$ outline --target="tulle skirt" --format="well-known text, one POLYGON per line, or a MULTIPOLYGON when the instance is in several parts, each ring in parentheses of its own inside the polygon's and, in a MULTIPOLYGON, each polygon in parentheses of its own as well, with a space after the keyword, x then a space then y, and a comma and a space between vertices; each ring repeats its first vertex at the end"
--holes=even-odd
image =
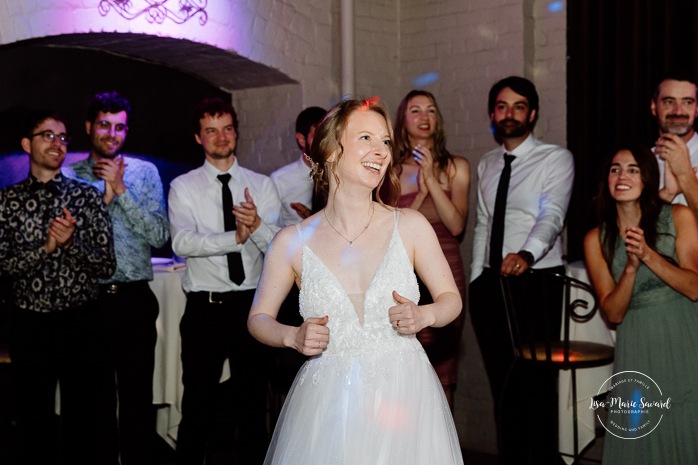
POLYGON ((299 371, 281 413, 264 464, 303 465, 446 465, 463 463, 460 447, 450 411, 438 379, 421 347, 417 350, 351 356, 326 354, 309 360, 299 371))

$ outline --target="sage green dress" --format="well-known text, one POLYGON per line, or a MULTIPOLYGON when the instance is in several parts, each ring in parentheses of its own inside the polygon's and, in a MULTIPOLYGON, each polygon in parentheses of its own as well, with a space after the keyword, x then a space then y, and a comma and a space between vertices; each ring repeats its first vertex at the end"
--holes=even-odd
MULTIPOLYGON (((631 302, 623 321, 618 327, 614 373, 628 372, 613 379, 621 382, 610 392, 607 401, 618 399, 637 402, 638 407, 613 405, 609 410, 604 443, 603 465, 624 464, 698 464, 698 304, 681 295, 660 279, 646 265, 641 265, 636 276, 631 302), (643 406, 643 402, 664 401, 669 403, 659 407, 643 406)), ((658 234, 656 250, 678 262, 675 247, 676 232, 670 206, 664 206, 658 220, 658 234)), ((611 268, 614 278, 618 280, 625 266, 627 258, 623 241, 619 239, 611 268)))

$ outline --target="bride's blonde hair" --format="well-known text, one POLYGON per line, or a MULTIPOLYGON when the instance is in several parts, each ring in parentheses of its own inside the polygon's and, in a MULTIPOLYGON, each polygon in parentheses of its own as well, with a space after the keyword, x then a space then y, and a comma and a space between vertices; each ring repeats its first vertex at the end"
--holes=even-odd
MULTIPOLYGON (((329 175, 333 176, 338 185, 339 179, 334 168, 343 155, 343 148, 341 141, 348 122, 349 116, 356 111, 372 111, 383 117, 388 128, 391 140, 390 146, 391 156, 393 152, 393 128, 387 111, 377 96, 364 99, 349 99, 341 101, 329 110, 316 129, 310 154, 313 164, 313 177, 316 197, 325 204, 329 193, 329 175), (331 160, 333 154, 337 155, 331 160)), ((379 203, 394 206, 399 196, 400 188, 399 179, 391 163, 379 185, 374 191, 376 199, 379 203), (389 198, 381 199, 379 193, 381 187, 387 179, 391 186, 389 198)))

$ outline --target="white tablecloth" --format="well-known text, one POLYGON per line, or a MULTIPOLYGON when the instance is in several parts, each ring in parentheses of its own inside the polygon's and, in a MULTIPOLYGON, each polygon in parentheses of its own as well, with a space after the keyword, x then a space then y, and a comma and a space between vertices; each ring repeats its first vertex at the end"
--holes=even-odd
MULTIPOLYGON (((577 369, 577 384, 578 430, 579 450, 581 450, 595 438, 595 412, 590 408, 590 399, 598 393, 600 386, 612 375, 613 363, 600 367, 577 369)), ((573 415, 571 375, 570 370, 560 370, 558 390, 559 394, 559 445, 560 451, 572 454, 574 450, 573 415)), ((599 309, 592 319, 585 323, 570 323, 570 339, 594 342, 615 346, 615 331, 608 326, 599 309)), ((567 274, 572 277, 584 282, 590 283, 583 261, 567 264, 567 274)), ((566 463, 571 463, 572 459, 564 457, 566 463)), ((583 299, 589 296, 578 296, 583 299)))
MULTIPOLYGON (((150 286, 159 301, 159 314, 156 321, 157 337, 155 352, 155 361, 153 381, 153 403, 159 407, 157 411, 157 431, 173 448, 176 442, 178 426, 181 420, 181 404, 184 388, 182 382, 181 341, 179 326, 181 318, 184 313, 186 304, 186 296, 181 286, 181 280, 184 273, 184 267, 174 270, 170 267, 162 267, 154 266, 154 279, 150 282, 150 286)), ((221 382, 231 377, 227 360, 223 367, 221 382)))
POLYGON ((153 382, 153 403, 160 406, 157 412, 157 433, 173 446, 177 436, 177 430, 181 417, 181 402, 183 390, 182 380, 181 349, 181 342, 179 330, 179 323, 185 309, 186 297, 181 287, 181 281, 184 271, 181 269, 176 271, 162 271, 154 270, 154 279, 149 284, 159 302, 159 315, 156 322, 158 336, 155 351, 155 362, 153 382))

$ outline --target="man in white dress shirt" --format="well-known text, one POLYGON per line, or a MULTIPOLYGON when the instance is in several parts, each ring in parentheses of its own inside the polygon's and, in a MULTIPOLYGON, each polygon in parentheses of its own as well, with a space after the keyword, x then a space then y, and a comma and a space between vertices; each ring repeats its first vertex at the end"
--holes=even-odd
POLYGON ((282 204, 281 221, 281 226, 295 224, 308 217, 312 211, 313 183, 310 177, 311 167, 311 160, 304 155, 309 154, 316 126, 320 123, 326 112, 322 107, 308 107, 298 114, 295 127, 296 132, 295 136, 297 144, 300 150, 300 155, 297 160, 280 168, 272 173, 270 177, 276 187, 282 204))
MULTIPOLYGON (((270 177, 277 189, 282 205, 280 226, 296 224, 311 215, 312 211, 317 211, 317 205, 313 205, 313 182, 310 176, 311 172, 311 161, 308 156, 314 135, 315 129, 326 113, 325 109, 318 107, 308 107, 298 114, 295 125, 295 137, 300 153, 298 159, 291 163, 286 165, 271 173, 270 177)), ((276 374, 278 378, 276 384, 282 396, 288 392, 298 370, 308 358, 295 350, 286 348, 277 351, 278 367, 276 374)), ((299 326, 303 323, 303 319, 299 312, 299 291, 295 285, 289 293, 279 311, 277 318, 279 322, 290 325, 299 326)))
POLYGON ((270 352, 248 334, 246 323, 268 245, 276 232, 281 207, 275 187, 268 177, 241 167, 235 155, 238 120, 232 105, 220 99, 207 99, 196 107, 193 117, 195 139, 203 148, 205 159, 204 165, 172 180, 169 195, 169 212, 173 250, 178 256, 186 258, 186 271, 182 284, 187 296, 187 304, 180 326, 182 343, 183 383, 182 417, 177 438, 177 465, 204 465, 207 441, 211 436, 211 425, 218 408, 217 395, 224 359, 229 359, 234 387, 233 399, 239 436, 237 451, 238 463, 259 465, 263 461, 268 442, 265 427, 267 382, 270 369, 270 352), (224 206, 226 192, 233 198, 229 200, 230 208, 224 206), (235 218, 227 215, 232 210, 235 218))
POLYGON ((657 156, 660 170, 660 196, 666 201, 688 205, 698 218, 698 181, 695 170, 698 165, 698 137, 694 128, 694 120, 698 116, 697 89, 695 82, 690 78, 677 76, 666 77, 658 84, 651 102, 651 111, 657 122, 659 131, 659 138, 654 149, 657 156))
MULTIPOLYGON (((560 458, 557 453, 554 373, 524 371, 514 372, 508 382, 507 395, 502 396, 505 380, 513 359, 513 354, 501 295, 500 276, 512 276, 512 294, 519 307, 526 304, 524 296, 540 296, 541 281, 526 271, 532 268, 564 273, 561 235, 574 180, 574 162, 569 150, 537 140, 532 134, 538 115, 539 98, 533 83, 521 77, 512 76, 496 83, 489 92, 488 109, 495 138, 501 145, 483 156, 478 166, 477 213, 471 269, 470 302, 471 317, 489 379, 498 419, 500 458, 503 463, 526 463, 529 455, 535 464, 556 463, 560 458), (501 200, 499 212, 503 212, 501 239, 493 242, 493 227, 498 191, 508 192, 501 200), (506 164, 511 168, 508 189, 498 187, 506 164)), ((562 308, 558 305, 539 309, 548 320, 554 337, 558 338, 562 308)), ((561 295, 555 302, 563 301, 561 295)))

